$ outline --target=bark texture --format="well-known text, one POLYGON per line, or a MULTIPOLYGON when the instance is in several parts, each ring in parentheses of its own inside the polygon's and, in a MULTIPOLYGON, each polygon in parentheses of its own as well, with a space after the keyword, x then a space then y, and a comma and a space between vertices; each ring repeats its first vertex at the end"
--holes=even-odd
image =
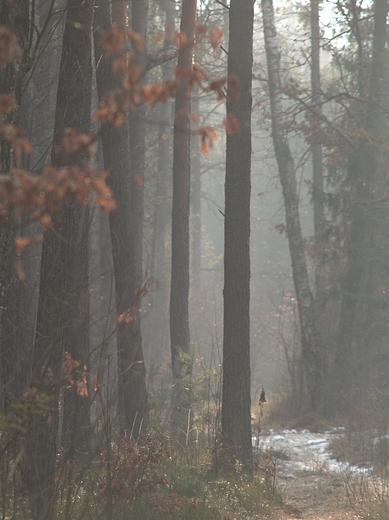
MULTIPOLYGON (((346 272, 343 282, 343 292, 341 305, 339 331, 335 363, 335 383, 338 407, 347 406, 350 385, 357 381, 359 386, 365 387, 373 360, 372 354, 376 335, 372 330, 376 319, 373 306, 375 287, 381 285, 382 267, 376 257, 379 238, 382 233, 381 222, 386 219, 385 205, 381 206, 376 201, 376 194, 380 186, 385 186, 386 164, 384 157, 385 144, 382 139, 386 132, 384 87, 387 70, 387 52, 386 48, 387 28, 388 0, 375 0, 374 5, 374 20, 373 45, 366 111, 360 119, 361 136, 358 145, 358 149, 349 159, 348 178, 354 193, 354 199, 350 209, 349 222, 350 229, 348 244, 348 260, 346 272), (372 213, 371 204, 377 209, 372 213)), ((361 85, 361 98, 365 88, 361 85)))
POLYGON ((285 120, 282 107, 282 91, 280 75, 280 57, 274 20, 273 0, 262 0, 261 4, 262 8, 271 109, 272 133, 276 158, 284 199, 287 235, 292 265, 292 272, 299 314, 303 370, 305 376, 308 401, 307 405, 310 410, 317 410, 321 404, 320 400, 324 375, 323 355, 320 335, 318 331, 315 318, 313 297, 310 288, 299 216, 298 199, 294 164, 285 132, 285 120))
POLYGON ((172 257, 170 307, 170 332, 173 382, 172 389, 172 430, 181 444, 187 442, 188 424, 190 420, 190 379, 192 371, 192 363, 190 351, 189 319, 188 312, 189 284, 189 222, 190 200, 190 127, 191 91, 186 81, 186 75, 191 71, 193 58, 196 9, 196 0, 183 0, 181 19, 180 32, 184 37, 179 49, 177 69, 177 76, 181 79, 176 90, 173 149, 173 196, 172 219, 172 257))
MULTIPOLYGON (((37 325, 32 367, 32 383, 51 398, 49 417, 35 416, 32 420, 31 431, 27 438, 27 467, 26 478, 31 498, 33 519, 53 519, 56 494, 55 478, 57 446, 59 381, 61 377, 61 367, 65 350, 82 365, 88 361, 89 347, 88 235, 88 206, 72 202, 52 215, 52 225, 45 231, 43 243, 37 325)), ((66 128, 71 128, 81 133, 88 133, 90 128, 91 102, 91 40, 92 4, 83 0, 68 0, 57 96, 52 161, 56 166, 81 165, 87 158, 81 154, 58 156, 57 149, 66 128)), ((69 458, 75 458, 77 454, 85 454, 88 448, 90 431, 89 402, 88 397, 81 397, 73 388, 69 392, 65 389, 64 402, 64 422, 63 441, 69 458)))
MULTIPOLYGON (((192 175, 191 192, 192 214, 191 220, 192 242, 191 258, 192 276, 192 289, 199 298, 201 289, 201 165, 200 138, 198 133, 195 133, 199 124, 192 122, 193 131, 191 145, 192 154, 191 163, 191 177, 192 175)), ((192 103, 192 113, 196 116, 198 121, 200 110, 199 89, 195 87, 192 103)))
MULTIPOLYGON (((158 153, 158 174, 155 201, 155 211, 153 217, 153 237, 150 268, 150 273, 152 285, 151 291, 152 301, 151 314, 148 329, 150 333, 149 343, 151 356, 160 357, 166 354, 166 348, 169 348, 169 331, 168 327, 169 321, 168 315, 169 309, 169 276, 165 273, 169 270, 170 254, 170 249, 167 238, 171 211, 171 197, 169 193, 170 177, 172 167, 171 163, 172 135, 171 129, 172 123, 172 102, 170 98, 159 106, 158 153)), ((167 56, 173 51, 173 36, 175 29, 175 6, 170 0, 164 0, 163 5, 166 14, 165 19, 164 50, 167 56)), ((174 76, 174 67, 171 59, 162 66, 162 79, 166 80, 174 76)))
POLYGON ((227 118, 234 118, 240 128, 227 133, 225 196, 224 293, 223 358, 222 419, 222 430, 223 442, 233 450, 247 472, 251 472, 252 446, 251 436, 250 393, 250 322, 249 315, 250 293, 250 205, 251 183, 251 130, 253 39, 253 0, 231 0, 229 12, 229 29, 227 118))
MULTIPOLYGON (((104 160, 104 168, 110 172, 107 181, 111 187, 117 204, 117 209, 110 213, 109 217, 114 269, 117 321, 116 329, 117 341, 120 429, 122 433, 137 439, 142 430, 147 425, 148 405, 138 303, 136 295, 137 284, 136 279, 134 233, 131 221, 131 210, 129 132, 128 123, 126 119, 120 127, 106 127, 101 136, 104 160), (130 319, 121 319, 127 315, 130 319)), ((94 24, 95 54, 97 68, 96 75, 99 98, 118 86, 118 82, 112 72, 111 60, 102 53, 99 43, 103 34, 111 25, 111 15, 109 5, 102 1, 95 12, 94 24)))
MULTIPOLYGON (((145 160, 146 106, 142 105, 137 108, 135 112, 130 114, 129 121, 130 141, 131 171, 132 181, 130 186, 131 190, 131 211, 134 233, 136 273, 136 280, 139 287, 143 279, 142 271, 143 261, 143 228, 144 206, 145 160)), ((137 63, 140 69, 141 76, 140 81, 143 82, 146 70, 147 60, 146 54, 147 42, 148 10, 149 4, 148 0, 137 0, 132 2, 131 7, 131 21, 132 29, 142 36, 144 45, 143 49, 136 49, 137 63)))
POLYGON ((323 181, 323 169, 321 136, 321 87, 320 64, 320 45, 321 41, 319 11, 319 0, 311 0, 311 78, 312 100, 313 119, 312 144, 311 148, 312 158, 313 182, 313 200, 315 253, 319 259, 316 263, 315 276, 315 285, 317 296, 321 297, 320 293, 326 289, 326 279, 320 271, 320 258, 323 252, 323 234, 325 226, 324 206, 323 197, 324 186, 323 181))
MULTIPOLYGON (((0 407, 5 407, 20 398, 26 385, 26 363, 31 345, 31 333, 27 324, 31 322, 31 315, 26 308, 26 300, 28 296, 28 280, 22 281, 17 274, 16 266, 22 256, 15 251, 14 241, 19 227, 12 211, 2 224, 0 231, 0 323, 1 327, 0 342, 0 407)), ((16 36, 22 52, 22 59, 0 67, 0 94, 7 94, 12 96, 14 100, 14 105, 11 113, 2 115, 1 119, 5 123, 17 126, 21 126, 21 113, 23 82, 26 70, 25 64, 29 58, 29 35, 32 27, 27 0, 19 0, 14 3, 4 2, 0 4, 0 16, 1 24, 8 28, 16 36)), ((9 174, 12 167, 24 167, 24 164, 15 164, 15 158, 11 146, 4 138, 0 138, 0 174, 9 174)))

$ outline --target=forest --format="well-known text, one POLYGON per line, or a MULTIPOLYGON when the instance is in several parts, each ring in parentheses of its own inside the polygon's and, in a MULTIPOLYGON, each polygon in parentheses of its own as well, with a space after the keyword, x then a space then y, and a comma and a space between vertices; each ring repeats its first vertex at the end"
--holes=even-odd
POLYGON ((386 302, 389 285, 389 36, 387 25, 389 0, 0 0, 0 514, 2 520, 151 519, 286 519, 294 516, 277 484, 278 461, 290 456, 270 445, 269 432, 332 433, 331 458, 369 472, 341 484, 359 519, 389 519, 389 313, 386 302))

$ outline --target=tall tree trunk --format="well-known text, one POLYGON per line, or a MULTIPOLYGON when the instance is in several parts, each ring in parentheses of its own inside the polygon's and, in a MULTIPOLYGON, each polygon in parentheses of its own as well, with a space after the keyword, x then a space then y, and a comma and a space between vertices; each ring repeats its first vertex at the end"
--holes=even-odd
POLYGON ((248 473, 252 471, 250 464, 252 459, 250 376, 250 320, 249 316, 250 296, 250 205, 251 183, 251 131, 253 36, 253 23, 254 13, 252 0, 231 0, 229 12, 228 88, 227 101, 227 118, 235 118, 241 129, 233 133, 227 132, 226 178, 225 183, 225 226, 224 271, 223 378, 222 397, 222 429, 223 441, 232 448, 248 473), (235 81, 239 86, 236 92, 235 81))
POLYGON ((172 390, 172 428, 181 443, 186 442, 186 437, 190 415, 190 379, 192 371, 192 362, 190 352, 189 320, 188 311, 189 285, 189 225, 190 191, 190 126, 191 92, 186 80, 186 74, 191 71, 193 58, 196 11, 196 0, 183 0, 182 9, 180 31, 184 37, 180 45, 178 56, 177 74, 181 79, 178 84, 175 99, 174 139, 173 144, 173 196, 172 219, 172 257, 171 280, 170 309, 170 331, 173 381, 172 390))
MULTIPOLYGON (((165 347, 169 345, 168 315, 169 303, 169 281, 167 273, 170 259, 167 244, 167 234, 169 226, 169 218, 171 214, 168 189, 169 185, 169 176, 171 171, 172 121, 172 102, 169 97, 166 102, 160 105, 159 112, 158 147, 158 172, 155 202, 155 210, 153 218, 153 237, 150 268, 152 304, 148 330, 150 349, 150 355, 159 357, 166 354, 165 347)), ((175 29, 175 4, 169 0, 163 0, 163 7, 166 13, 165 22, 164 49, 168 54, 174 46, 173 37, 175 29)), ((162 65, 162 79, 166 80, 174 76, 174 67, 172 61, 168 61, 162 65)))
POLYGON ((320 0, 311 0, 311 78, 312 100, 312 106, 314 113, 314 126, 311 151, 312 155, 313 187, 314 234, 315 253, 319 259, 317 263, 318 267, 315 270, 315 285, 317 298, 320 298, 321 294, 326 289, 326 279, 320 271, 320 257, 323 251, 323 235, 325 224, 323 197, 324 186, 323 183, 323 170, 321 136, 321 88, 320 65, 320 45, 321 41, 319 11, 319 4, 320 0))
POLYGON ((283 194, 285 208, 286 228, 292 265, 292 272, 299 314, 302 356, 302 360, 307 388, 308 408, 313 411, 318 410, 321 404, 321 396, 324 377, 324 368, 323 355, 320 335, 318 331, 315 318, 313 297, 310 288, 299 216, 298 203, 298 196, 296 184, 294 163, 285 133, 285 120, 282 109, 282 92, 280 76, 280 58, 274 21, 273 0, 261 0, 262 7, 265 43, 267 62, 271 112, 272 130, 274 147, 283 194))
MULTIPOLYGON (((134 233, 131 222, 131 209, 129 132, 127 119, 120 127, 111 127, 104 129, 101 137, 104 157, 104 166, 110 173, 107 180, 112 189, 118 208, 110 213, 109 217, 115 280, 116 310, 118 319, 116 328, 118 360, 119 410, 121 432, 137 439, 142 430, 147 425, 148 405, 138 303, 136 295, 137 284, 136 279, 134 233)), ((99 98, 118 87, 118 82, 112 72, 112 61, 102 53, 99 43, 104 32, 111 27, 110 5, 102 1, 96 10, 94 22, 96 72, 97 86, 99 98)))
POLYGON ((373 45, 367 108, 366 114, 362 125, 365 131, 358 146, 358 152, 353 154, 349 162, 349 175, 355 191, 355 199, 351 207, 348 259, 347 269, 344 281, 335 364, 335 384, 339 409, 347 405, 347 397, 351 384, 362 384, 360 377, 367 379, 372 358, 372 345, 375 335, 371 333, 372 318, 370 307, 365 305, 366 297, 371 298, 374 291, 371 280, 379 274, 374 264, 374 249, 377 245, 377 241, 379 222, 377 210, 372 214, 371 204, 376 205, 376 194, 380 179, 386 170, 383 156, 386 144, 382 142, 385 131, 385 101, 383 97, 384 78, 387 70, 387 51, 386 51, 388 0, 374 0, 374 22, 373 45), (363 352, 355 353, 355 347, 360 343, 363 352), (364 364, 358 375, 357 364, 364 364))
MULTIPOLYGON (((59 382, 64 351, 83 364, 88 361, 89 351, 88 233, 88 206, 72 202, 52 215, 52 224, 45 232, 43 242, 37 328, 33 354, 32 383, 51 398, 49 418, 39 416, 33 417, 30 434, 27 438, 28 468, 28 482, 34 519, 53 519, 56 494, 55 474, 57 445, 59 382)), ((87 158, 79 153, 59 158, 55 149, 61 141, 65 129, 71 128, 81 133, 88 133, 90 128, 91 98, 91 40, 92 4, 83 0, 68 0, 58 87, 52 159, 55 166, 82 165, 87 158)), ((67 457, 74 458, 77 452, 85 453, 88 449, 90 429, 89 400, 73 389, 64 393, 64 444, 68 450, 67 457)))
MULTIPOLYGON (((141 286, 143 278, 142 272, 143 262, 143 227, 144 207, 145 159, 146 105, 140 105, 129 117, 130 144, 131 164, 131 173, 132 179, 131 186, 131 211, 134 233, 136 280, 137 285, 141 286)), ((147 38, 148 12, 149 4, 148 0, 137 0, 132 2, 131 7, 131 24, 133 30, 142 36, 144 45, 143 49, 136 49, 137 63, 140 69, 141 79, 143 83, 147 65, 146 52, 147 38)))
MULTIPOLYGON (((20 260, 20 255, 15 251, 14 240, 19 228, 12 211, 1 225, 0 234, 0 299, 1 303, 0 366, 0 407, 6 406, 21 398, 26 383, 25 378, 26 374, 22 367, 26 365, 27 347, 24 327, 28 318, 22 315, 26 283, 19 278, 16 271, 16 265, 20 260)), ((29 58, 28 40, 32 24, 30 17, 28 0, 18 0, 14 2, 4 2, 0 4, 0 15, 1 25, 5 26, 16 36, 22 52, 21 60, 10 63, 0 68, 0 94, 13 96, 14 104, 11 113, 0 116, 5 123, 19 127, 21 123, 21 112, 23 81, 26 70, 25 65, 29 58)), ((25 165, 15 163, 15 158, 10 145, 5 139, 0 138, 0 173, 9 174, 12 167, 22 167, 25 165)))
MULTIPOLYGON (((200 142, 199 134, 195 132, 197 125, 192 123, 194 125, 191 142, 191 148, 192 152, 191 165, 192 187, 191 191, 192 213, 191 225, 192 231, 192 250, 191 254, 192 262, 192 287, 198 297, 200 296, 201 286, 201 279, 200 275, 201 271, 201 165, 200 142)), ((200 105, 199 96, 199 89, 195 87, 192 104, 192 112, 197 119, 199 118, 200 105)))

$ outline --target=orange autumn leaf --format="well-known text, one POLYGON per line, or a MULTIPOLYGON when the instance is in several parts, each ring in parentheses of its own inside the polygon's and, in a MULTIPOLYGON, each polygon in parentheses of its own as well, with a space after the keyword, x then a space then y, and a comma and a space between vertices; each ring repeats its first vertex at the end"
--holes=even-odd
POLYGON ((93 388, 95 392, 99 390, 100 386, 100 384, 98 380, 97 376, 95 376, 93 382, 93 388))
POLYGON ((208 90, 217 94, 217 100, 220 101, 224 99, 225 98, 225 94, 223 90, 225 86, 226 82, 226 78, 224 75, 223 77, 217 78, 213 80, 210 82, 208 90))
POLYGON ((16 237, 14 241, 15 247, 17 252, 20 253, 30 242, 30 238, 25 236, 23 237, 16 237))
POLYGON ((0 26, 0 65, 4 66, 16 60, 20 60, 22 57, 22 51, 16 37, 8 28, 4 26, 0 26))
POLYGON ((219 49, 220 42, 223 36, 223 30, 218 27, 215 27, 209 30, 209 40, 214 51, 218 53, 219 49))
POLYGON ((147 294, 148 288, 148 283, 146 282, 143 286, 139 287, 138 286, 135 290, 135 297, 138 299, 142 296, 146 294, 147 294))
POLYGON ((206 34, 208 29, 206 24, 196 24, 195 28, 196 38, 199 36, 206 34))
POLYGON ((127 31, 127 35, 128 39, 133 41, 136 45, 138 52, 142 52, 144 48, 144 40, 143 36, 139 33, 135 32, 130 28, 128 28, 127 31))
POLYGON ((39 218, 41 224, 44 229, 47 229, 51 224, 52 223, 50 215, 46 214, 43 215, 39 218))
POLYGON ((239 132, 241 128, 240 124, 235 115, 231 113, 229 113, 226 118, 225 120, 224 118, 223 125, 225 126, 227 134, 230 135, 234 134, 239 132))
POLYGON ((211 126, 210 126, 199 127, 198 132, 200 136, 200 151, 205 154, 209 152, 209 147, 212 147, 215 139, 217 138, 217 133, 213 127, 211 126))
POLYGON ((185 33, 179 33, 177 32, 175 36, 179 44, 180 45, 182 46, 186 44, 187 42, 187 37, 185 33))
POLYGON ((144 183, 144 181, 142 175, 138 174, 137 174, 133 176, 133 180, 135 185, 139 188, 143 187, 144 183))
POLYGON ((22 280, 22 282, 26 280, 26 276, 22 261, 18 261, 16 262, 15 263, 15 269, 16 275, 21 282, 22 280))
POLYGON ((235 101, 239 98, 239 81, 235 75, 231 74, 228 78, 228 86, 232 100, 235 101))
POLYGON ((106 31, 101 41, 100 42, 100 46, 105 50, 108 55, 111 55, 120 52, 123 46, 126 41, 126 32, 121 29, 116 25, 113 25, 110 29, 106 31))
POLYGON ((191 113, 190 116, 191 121, 195 122, 193 123, 198 123, 199 121, 199 116, 197 114, 193 113, 191 113))
POLYGON ((11 95, 3 94, 1 95, 0 96, 0 114, 6 114, 10 112, 14 104, 14 99, 11 95))

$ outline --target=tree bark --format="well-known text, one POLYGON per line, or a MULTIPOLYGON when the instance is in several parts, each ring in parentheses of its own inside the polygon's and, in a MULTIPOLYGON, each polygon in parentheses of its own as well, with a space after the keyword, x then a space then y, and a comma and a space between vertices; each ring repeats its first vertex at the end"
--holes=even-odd
POLYGON ((340 316, 339 330, 335 360, 335 385, 338 407, 341 411, 347 404, 350 385, 358 383, 359 388, 364 387, 367 380, 372 359, 372 349, 375 336, 371 330, 373 319, 371 313, 371 305, 366 305, 367 298, 372 298, 374 291, 373 279, 382 276, 375 266, 374 253, 380 228, 377 210, 372 214, 371 203, 378 207, 376 200, 376 192, 385 175, 386 167, 383 138, 386 132, 384 88, 384 80, 387 69, 387 52, 386 48, 387 28, 388 0, 374 0, 374 22, 373 43, 367 109, 360 123, 365 132, 358 143, 358 152, 353 154, 349 161, 349 179, 355 193, 350 212, 350 227, 347 269, 344 279, 340 316), (360 352, 355 351, 360 344, 360 352))
MULTIPOLYGON (((191 168, 192 184, 191 194, 192 204, 192 217, 191 221, 192 235, 192 250, 191 254, 192 276, 192 287, 197 297, 200 297, 201 287, 201 164, 200 141, 199 134, 195 132, 198 126, 192 122, 194 132, 192 134, 191 146, 192 154, 192 164, 191 168)), ((192 105, 192 112, 198 119, 200 110, 199 89, 195 87, 192 105)))
MULTIPOLYGON (((33 519, 53 519, 56 494, 55 472, 56 468, 59 388, 58 383, 61 377, 61 366, 65 350, 82 365, 88 361, 89 351, 89 301, 88 278, 88 206, 72 202, 52 215, 52 225, 44 232, 37 325, 32 367, 32 383, 52 399, 49 417, 35 416, 32 420, 31 430, 27 438, 28 484, 31 499, 33 519)), ((56 150, 66 128, 71 128, 80 133, 88 133, 90 128, 91 102, 91 40, 92 4, 83 0, 68 0, 57 96, 52 161, 58 167, 83 164, 87 158, 79 153, 59 158, 56 150)), ((64 423, 63 440, 67 451, 67 459, 86 452, 89 444, 90 426, 88 398, 80 396, 74 388, 69 392, 65 389, 64 402, 64 423)))
MULTIPOLYGON (((27 331, 26 322, 30 322, 31 314, 24 314, 26 297, 28 293, 28 287, 27 282, 20 279, 16 271, 16 266, 22 256, 15 251, 14 240, 20 228, 11 209, 10 213, 2 224, 0 231, 0 290, 1 306, 0 323, 1 327, 0 342, 0 407, 2 408, 18 400, 22 395, 26 382, 26 373, 28 353, 28 347, 31 347, 31 338, 27 331)), ((12 96, 14 100, 14 105, 10 114, 2 115, 2 120, 6 123, 19 127, 21 123, 21 113, 23 82, 26 70, 25 65, 29 58, 28 40, 33 22, 30 18, 28 0, 18 0, 12 3, 6 2, 0 4, 0 16, 1 24, 10 29, 12 33, 16 36, 22 52, 22 57, 20 61, 10 63, 0 68, 0 94, 7 94, 12 96)), ((0 138, 0 173, 9 174, 12 167, 24 167, 24 164, 15 164, 15 157, 9 144, 4 138, 0 138)))
POLYGON ((225 197, 224 295, 223 352, 222 419, 222 431, 223 441, 234 453, 243 465, 246 472, 251 473, 252 449, 251 431, 250 362, 250 319, 249 315, 250 297, 250 205, 251 183, 251 128, 253 41, 253 23, 254 13, 252 0, 231 0, 229 12, 228 88, 227 99, 227 118, 235 118, 240 129, 227 133, 225 197), (234 83, 238 82, 238 92, 234 83))
MULTIPOLYGON (((132 178, 131 187, 131 211, 134 233, 135 256, 136 270, 136 283, 140 288, 143 278, 142 272, 143 264, 143 228, 144 206, 145 161, 146 105, 141 105, 129 117, 130 146, 131 166, 131 174, 132 178)), ((137 0, 132 2, 131 7, 131 24, 133 30, 142 36, 144 44, 144 49, 135 49, 137 58, 137 63, 140 69, 141 77, 143 83, 146 70, 147 60, 146 56, 147 40, 148 12, 149 4, 148 0, 137 0)))
POLYGON ((273 0, 261 0, 263 18, 265 43, 268 73, 273 141, 285 206, 286 228, 292 265, 292 272, 299 314, 301 341, 301 355, 307 388, 308 408, 312 411, 316 411, 320 408, 324 369, 322 346, 315 318, 313 297, 310 289, 298 208, 298 197, 296 184, 294 163, 285 133, 285 120, 282 109, 282 92, 280 76, 280 58, 274 21, 273 0))
POLYGON ((323 252, 323 234, 325 226, 325 222, 323 196, 324 187, 323 180, 323 170, 321 137, 321 88, 320 65, 320 47, 321 41, 319 11, 319 0, 311 0, 311 77, 312 99, 312 106, 314 113, 314 125, 311 150, 312 156, 313 184, 314 233, 315 253, 318 259, 315 271, 315 281, 316 295, 317 299, 321 297, 326 288, 326 279, 320 271, 320 259, 323 252))
MULTIPOLYGON (((167 236, 171 211, 171 202, 168 191, 169 185, 169 177, 171 172, 172 124, 172 102, 170 98, 159 106, 158 153, 158 172, 155 202, 155 212, 153 218, 153 236, 150 267, 151 287, 151 315, 148 321, 147 333, 149 337, 150 356, 161 357, 166 354, 166 349, 169 345, 169 319, 168 315, 169 309, 169 277, 167 273, 170 260, 170 248, 168 244, 167 236)), ((163 5, 166 14, 165 21, 164 50, 168 53, 173 49, 173 36, 175 29, 175 10, 174 3, 169 0, 164 0, 163 5)), ((174 70, 172 59, 162 65, 162 80, 174 77, 174 70)))
POLYGON ((183 0, 182 9, 180 31, 184 37, 179 49, 178 57, 177 74, 181 79, 176 89, 173 149, 173 196, 172 219, 172 256, 171 279, 170 308, 170 331, 173 381, 172 390, 172 430, 181 444, 186 442, 190 415, 190 379, 192 371, 192 361, 190 351, 189 318, 188 313, 189 281, 189 222, 190 200, 190 123, 191 95, 190 88, 185 80, 185 74, 191 71, 193 58, 196 11, 196 0, 183 0))
MULTIPOLYGON (((137 285, 136 278, 134 235, 131 219, 131 209, 129 133, 128 123, 126 119, 122 126, 105 128, 101 136, 105 168, 110 172, 106 182, 111 186, 118 208, 110 213, 109 217, 114 269, 117 322, 116 326, 118 363, 119 412, 121 433, 137 439, 147 423, 148 409, 148 401, 145 378, 145 372, 140 325, 139 309, 136 294, 137 285), (128 315, 130 320, 122 319, 123 315, 128 315)), ((104 32, 111 27, 111 17, 109 5, 102 1, 95 11, 94 32, 97 87, 99 98, 118 86, 118 82, 112 72, 111 60, 102 53, 99 42, 104 32)))

